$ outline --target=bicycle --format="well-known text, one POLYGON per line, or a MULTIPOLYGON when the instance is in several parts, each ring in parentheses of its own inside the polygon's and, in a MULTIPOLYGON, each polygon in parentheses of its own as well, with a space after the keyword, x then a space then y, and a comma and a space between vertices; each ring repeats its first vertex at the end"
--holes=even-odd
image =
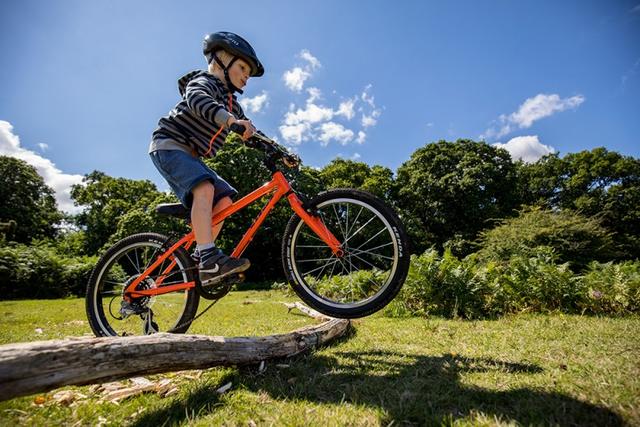
MULTIPOLYGON (((409 243, 402 222, 392 209, 370 193, 353 189, 334 189, 323 192, 308 200, 294 189, 282 171, 282 167, 298 170, 302 161, 262 133, 256 133, 245 144, 264 152, 263 162, 273 176, 271 180, 213 216, 212 226, 267 195, 272 196, 230 255, 236 257, 241 255, 277 202, 283 198, 287 199, 293 213, 285 229, 281 252, 283 265, 288 283, 302 300, 321 313, 338 318, 358 318, 372 314, 387 305, 398 293, 405 281, 409 267, 409 243)), ((113 336, 134 335, 141 329, 143 334, 159 332, 185 333, 196 317, 200 297, 213 300, 213 304, 228 292, 233 285, 244 280, 243 273, 230 276, 212 289, 204 288, 199 281, 196 262, 188 253, 195 243, 195 234, 191 231, 177 240, 157 233, 138 233, 120 240, 101 256, 90 276, 86 296, 86 310, 90 325, 96 336, 113 336), (120 308, 125 305, 130 308, 126 313, 120 308)), ((188 219, 190 213, 182 204, 158 204, 156 212, 188 219)), ((232 126, 231 130, 242 135, 243 127, 232 126)))

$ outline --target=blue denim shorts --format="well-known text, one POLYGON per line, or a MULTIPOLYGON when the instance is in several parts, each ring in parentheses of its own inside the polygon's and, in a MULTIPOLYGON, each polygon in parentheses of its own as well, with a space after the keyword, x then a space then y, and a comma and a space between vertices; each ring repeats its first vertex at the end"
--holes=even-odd
POLYGON ((190 209, 193 201, 192 191, 195 186, 204 181, 209 180, 214 186, 214 205, 221 199, 225 197, 233 197, 237 195, 237 191, 214 171, 205 165, 200 159, 180 150, 159 150, 149 153, 154 164, 161 174, 167 181, 174 192, 184 206, 190 209))

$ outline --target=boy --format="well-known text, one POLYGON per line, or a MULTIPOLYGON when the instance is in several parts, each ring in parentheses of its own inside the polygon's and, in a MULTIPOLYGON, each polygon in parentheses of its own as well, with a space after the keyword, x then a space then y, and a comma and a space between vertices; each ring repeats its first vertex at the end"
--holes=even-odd
POLYGON ((209 69, 190 72, 177 81, 182 98, 166 117, 161 118, 153 136, 149 151, 153 163, 172 188, 184 206, 191 209, 191 220, 197 244, 197 251, 200 257, 199 272, 200 280, 203 286, 214 285, 224 277, 248 269, 251 263, 246 258, 233 258, 225 255, 215 246, 214 242, 222 226, 222 222, 211 228, 211 216, 232 204, 231 198, 237 194, 236 190, 203 163, 200 157, 213 157, 224 142, 231 124, 236 123, 245 127, 243 139, 249 139, 256 130, 237 101, 234 92, 241 93, 249 78, 263 76, 264 69, 254 50, 248 42, 236 34, 228 32, 218 32, 206 36, 203 43, 203 52, 207 59, 209 69))

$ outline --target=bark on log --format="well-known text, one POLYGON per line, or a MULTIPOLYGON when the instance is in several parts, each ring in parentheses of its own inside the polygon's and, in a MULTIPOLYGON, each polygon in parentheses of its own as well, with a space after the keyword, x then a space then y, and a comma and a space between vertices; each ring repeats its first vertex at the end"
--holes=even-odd
POLYGON ((328 342, 344 334, 348 329, 350 321, 342 319, 331 319, 323 323, 302 328, 286 334, 257 337, 221 337, 196 335, 158 334, 134 337, 88 338, 76 338, 5 345, 0 347, 0 401, 35 393, 48 391, 66 385, 82 385, 105 382, 133 376, 192 369, 200 369, 226 365, 239 365, 259 362, 264 360, 295 355, 328 342))

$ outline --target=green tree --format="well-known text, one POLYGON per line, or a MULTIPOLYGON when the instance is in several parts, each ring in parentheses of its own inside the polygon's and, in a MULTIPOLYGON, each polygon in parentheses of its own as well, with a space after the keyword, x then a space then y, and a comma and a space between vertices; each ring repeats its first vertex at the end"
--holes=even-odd
POLYGON ((171 193, 158 193, 156 198, 146 206, 135 206, 121 217, 117 223, 117 228, 115 233, 110 240, 111 243, 133 234, 151 231, 170 236, 183 235, 189 232, 189 224, 188 220, 158 214, 155 210, 156 205, 167 203, 179 203, 178 197, 171 193))
POLYGON ((480 231, 492 225, 493 220, 513 215, 520 202, 518 192, 516 167, 506 150, 468 140, 459 140, 455 142, 441 141, 429 144, 415 151, 409 160, 398 169, 396 183, 398 190, 398 202, 416 251, 421 252, 433 245, 440 249, 450 240, 455 242, 460 256, 470 252, 470 247, 459 242, 474 240, 480 231))
POLYGON ((587 216, 598 216, 602 218, 602 225, 615 232, 614 239, 627 258, 640 258, 640 160, 601 148, 569 154, 561 158, 556 154, 547 156, 535 163, 522 166, 523 198, 528 204, 537 204, 556 209, 573 209, 587 216))
POLYGON ((336 158, 320 170, 319 175, 324 187, 329 188, 355 188, 364 190, 372 193, 389 203, 392 201, 392 192, 394 183, 392 171, 385 167, 377 165, 371 167, 365 163, 336 158))
POLYGON ((54 192, 37 172, 35 168, 22 160, 6 156, 0 156, 0 222, 8 222, 12 220, 16 222, 15 230, 7 235, 7 239, 19 242, 28 243, 34 238, 54 237, 56 233, 55 225, 62 219, 62 213, 57 210, 54 192))
POLYGON ((76 205, 86 207, 83 211, 75 217, 77 225, 85 230, 86 253, 94 254, 107 243, 117 230, 119 221, 135 208, 153 208, 152 204, 160 195, 153 183, 147 180, 134 180, 123 178, 113 178, 97 170, 83 177, 83 183, 72 187, 71 195, 76 205))

